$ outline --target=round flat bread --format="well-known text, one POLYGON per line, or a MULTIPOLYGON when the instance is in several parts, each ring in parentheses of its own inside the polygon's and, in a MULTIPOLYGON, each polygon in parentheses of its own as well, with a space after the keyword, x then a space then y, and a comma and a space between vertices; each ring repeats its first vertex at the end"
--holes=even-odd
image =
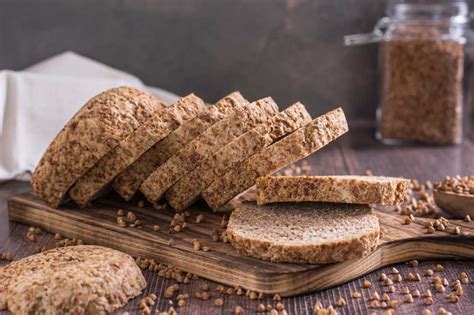
POLYGON ((380 232, 378 218, 369 206, 363 205, 316 203, 284 203, 260 206, 253 202, 240 204, 232 213, 227 228, 227 234, 232 244, 237 250, 241 254, 275 262, 322 264, 339 262, 363 257, 375 250, 377 246, 380 232))
POLYGON ((66 313, 77 314, 103 314, 111 312, 125 305, 128 300, 140 294, 146 283, 141 271, 131 256, 112 249, 98 246, 81 245, 54 249, 21 259, 10 264, 0 269, 0 310, 8 308, 13 314, 62 314, 66 313))

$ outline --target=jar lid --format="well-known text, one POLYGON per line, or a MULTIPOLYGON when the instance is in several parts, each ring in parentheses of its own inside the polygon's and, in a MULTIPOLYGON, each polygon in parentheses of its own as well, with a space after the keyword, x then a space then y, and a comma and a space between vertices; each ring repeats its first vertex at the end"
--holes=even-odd
POLYGON ((386 14, 393 21, 408 21, 412 20, 421 21, 429 21, 431 22, 438 21, 463 24, 469 22, 469 12, 467 3, 463 0, 389 0, 386 7, 386 14))
POLYGON ((464 28, 470 20, 470 15, 467 3, 463 0, 389 0, 386 9, 386 16, 379 20, 371 33, 348 35, 344 37, 344 43, 346 46, 380 42, 390 40, 390 37, 386 35, 386 31, 397 25, 426 26, 424 25, 449 28, 449 35, 436 36, 440 39, 448 39, 457 40, 458 42, 465 43, 464 32, 464 28))

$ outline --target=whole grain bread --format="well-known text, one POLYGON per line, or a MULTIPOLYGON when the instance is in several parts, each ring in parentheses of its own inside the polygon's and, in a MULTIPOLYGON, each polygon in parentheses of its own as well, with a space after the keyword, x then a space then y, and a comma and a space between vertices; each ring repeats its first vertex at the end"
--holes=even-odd
POLYGON ((367 176, 267 176, 258 178, 256 182, 257 192, 257 203, 260 205, 278 202, 326 202, 360 204, 397 205, 404 201, 408 191, 410 181, 402 178, 367 176))
POLYGON ((241 163, 236 167, 228 171, 225 175, 217 178, 201 195, 212 209, 217 210, 223 206, 236 196, 254 185, 258 177, 271 175, 280 169, 285 167, 315 152, 342 135, 348 131, 348 128, 344 113, 340 107, 315 119, 288 136, 265 148, 241 163))
POLYGON ((54 249, 21 259, 4 267, 0 267, 0 310, 6 308, 14 314, 104 314, 109 313, 125 305, 128 300, 140 294, 146 286, 146 282, 140 270, 131 256, 105 247, 82 245, 54 249))
POLYGON ((114 179, 112 186, 119 195, 126 200, 130 200, 137 191, 145 179, 160 165, 212 125, 230 114, 237 108, 249 103, 239 92, 234 92, 220 100, 215 104, 178 128, 161 141, 157 143, 145 153, 136 161, 114 179))
POLYGON ((234 113, 213 125, 186 146, 154 171, 141 185, 140 190, 150 202, 154 202, 162 197, 166 191, 184 175, 192 170, 201 159, 206 158, 237 137, 251 129, 257 125, 266 121, 278 113, 278 107, 270 97, 267 97, 236 109, 234 113))
POLYGON ((249 157, 275 141, 289 134, 312 120, 302 103, 295 103, 282 112, 235 139, 213 154, 209 158, 200 160, 193 170, 185 175, 173 186, 166 192, 165 196, 168 202, 174 209, 179 211, 183 210, 192 204, 199 196, 202 191, 217 178, 225 173, 225 171, 234 167, 249 157))
POLYGON ((279 204, 260 206, 253 203, 243 203, 232 212, 227 228, 227 235, 231 243, 240 254, 274 262, 321 264, 340 262, 360 258, 367 255, 376 249, 380 232, 378 218, 368 206, 364 205, 332 204, 317 203, 279 204))
POLYGON ((69 189, 73 184, 106 154, 115 147, 126 137, 158 111, 165 108, 165 104, 153 97, 137 89, 128 87, 120 87, 105 91, 90 100, 75 114, 58 134, 49 146, 43 155, 32 176, 32 188, 36 195, 53 207, 58 207, 69 189))
POLYGON ((76 202, 79 206, 84 207, 100 192, 119 174, 135 161, 156 143, 164 138, 171 132, 185 122, 191 119, 201 112, 205 110, 204 102, 198 97, 192 94, 180 99, 162 111, 157 115, 153 116, 124 139, 119 144, 100 159, 99 162, 86 172, 74 185, 69 192, 70 198, 76 202))

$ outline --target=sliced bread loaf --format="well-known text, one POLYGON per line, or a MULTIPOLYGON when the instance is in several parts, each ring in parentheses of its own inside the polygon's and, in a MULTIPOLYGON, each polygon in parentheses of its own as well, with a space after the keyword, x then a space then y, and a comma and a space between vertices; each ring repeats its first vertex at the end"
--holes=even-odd
POLYGON ((153 97, 135 88, 121 87, 108 90, 96 96, 90 100, 73 116, 48 147, 32 175, 32 188, 36 195, 53 207, 58 207, 72 185, 96 163, 122 140, 147 120, 156 112, 165 108, 165 104, 153 97))
POLYGON ((191 119, 201 112, 205 110, 204 102, 192 93, 171 105, 157 115, 153 116, 124 139, 112 150, 105 155, 74 184, 69 193, 70 198, 76 202, 79 206, 85 206, 121 172, 134 162, 144 153, 156 143, 164 138, 172 131, 185 122, 191 119))
POLYGON ((278 202, 305 202, 303 201, 361 204, 396 205, 404 201, 407 194, 410 181, 406 179, 389 177, 361 176, 268 176, 258 178, 256 183, 257 189, 257 203, 260 205, 278 202))
POLYGON ((160 165, 213 124, 222 119, 231 113, 237 108, 249 103, 239 92, 234 92, 220 100, 215 104, 178 128, 161 141, 157 143, 124 171, 116 177, 112 185, 115 191, 126 200, 129 200, 138 190, 143 181, 160 165))
POLYGON ((145 180, 140 188, 142 192, 150 202, 154 202, 162 197, 166 191, 184 175, 194 169, 195 166, 201 159, 206 158, 237 137, 251 129, 257 125, 266 121, 278 113, 278 108, 274 101, 269 97, 267 97, 236 109, 234 113, 222 120, 216 123, 192 141, 185 147, 159 167, 145 180))
POLYGON ((185 175, 173 186, 166 192, 165 196, 169 204, 175 209, 180 211, 191 205, 199 196, 202 191, 217 178, 223 175, 225 171, 234 167, 245 159, 261 150, 264 147, 294 131, 312 120, 302 103, 296 103, 272 118, 268 121, 245 133, 232 141, 206 159, 199 161, 193 170, 185 175))
POLYGON ((258 177, 271 175, 280 169, 293 163, 315 152, 342 135, 348 131, 347 122, 341 107, 315 119, 288 136, 265 148, 256 154, 250 157, 236 167, 228 171, 225 175, 218 178, 202 193, 204 199, 212 209, 217 210, 223 206, 237 195, 254 185, 258 177))
POLYGON ((274 262, 321 264, 340 262, 365 256, 377 248, 380 231, 378 219, 369 206, 363 205, 333 204, 315 203, 281 204, 259 206, 252 202, 239 205, 232 213, 227 228, 227 235, 231 243, 240 254, 274 262))
POLYGON ((140 294, 146 283, 141 271, 132 257, 118 251, 103 247, 84 245, 58 248, 27 257, 0 268, 0 310, 8 308, 13 314, 105 314, 110 313, 126 304, 128 300, 140 294))

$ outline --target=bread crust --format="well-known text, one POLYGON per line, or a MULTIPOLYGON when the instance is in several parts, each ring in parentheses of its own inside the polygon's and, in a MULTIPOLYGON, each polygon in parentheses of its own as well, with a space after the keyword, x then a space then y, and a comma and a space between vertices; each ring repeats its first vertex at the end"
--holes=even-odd
POLYGON ((32 186, 34 193, 52 207, 58 207, 71 186, 96 163, 122 140, 147 120, 156 112, 165 108, 165 104, 152 96, 134 88, 126 87, 121 87, 104 91, 90 100, 74 115, 53 140, 43 155, 32 176, 32 186))
POLYGON ((270 119, 238 137, 213 154, 209 158, 201 160, 192 171, 185 175, 173 186, 166 192, 165 197, 169 204, 177 211, 182 211, 193 203, 199 196, 201 192, 217 178, 225 173, 225 171, 234 167, 249 157, 275 141, 289 134, 312 120, 302 103, 296 103, 286 109, 270 119))
POLYGON ((278 202, 326 202, 360 204, 397 205, 404 201, 408 191, 410 181, 402 178, 366 176, 266 176, 264 177, 259 177, 256 182, 257 192, 257 203, 260 205, 278 202))
POLYGON ((202 196, 212 209, 217 210, 222 207, 237 195, 254 185, 258 177, 271 175, 280 169, 308 156, 342 135, 348 131, 347 122, 341 107, 315 119, 288 136, 265 148, 249 158, 236 167, 228 171, 225 175, 218 178, 207 188, 203 191, 202 196))
POLYGON ((204 102, 198 97, 192 94, 180 99, 176 102, 153 116, 124 139, 119 144, 100 159, 99 162, 86 172, 74 185, 69 192, 70 198, 80 206, 84 207, 119 174, 135 161, 144 153, 156 143, 164 138, 172 131, 185 122, 191 119, 201 112, 205 110, 204 102))
POLYGON ((216 122, 226 117, 236 109, 249 103, 239 92, 234 92, 219 100, 215 105, 210 107, 205 112, 201 113, 172 132, 164 139, 153 146, 136 161, 114 179, 112 186, 119 195, 126 200, 130 200, 137 191, 143 182, 154 170, 182 148, 216 122))
POLYGON ((232 245, 240 254, 274 262, 320 264, 335 263, 360 258, 366 256, 376 249, 379 240, 380 230, 378 219, 370 208, 362 205, 310 204, 293 204, 289 205, 283 204, 275 205, 259 206, 254 203, 244 203, 232 212, 227 229, 227 235, 232 245), (293 220, 284 216, 297 213, 301 220, 311 220, 311 216, 318 215, 323 216, 325 226, 330 228, 338 226, 338 222, 328 223, 334 215, 335 211, 340 211, 340 216, 347 212, 346 219, 352 220, 352 217, 360 222, 353 221, 355 225, 364 225, 360 227, 366 230, 342 239, 332 240, 329 235, 324 243, 319 240, 312 243, 307 240, 299 242, 290 242, 280 239, 271 239, 267 236, 272 229, 292 229, 292 226, 285 227, 282 223, 274 224, 275 220, 270 219, 268 212, 273 212, 277 209, 283 209, 285 213, 278 213, 282 216, 280 219, 290 225, 294 224, 293 220), (245 229, 250 226, 254 228, 259 225, 253 221, 267 219, 254 233, 260 236, 246 234, 245 229), (298 207, 316 207, 316 211, 312 213, 307 211, 300 213, 298 207), (324 214, 320 214, 326 208, 331 209, 324 214), (342 210, 337 209, 342 206, 342 210), (365 229, 365 225, 370 225, 365 229), (359 219, 363 216, 364 220, 359 219))
POLYGON ((76 246, 57 248, 15 261, 4 267, 0 267, 0 309, 8 309, 15 314, 104 314, 109 313, 125 305, 128 300, 140 294, 146 286, 146 282, 140 270, 131 256, 112 249, 99 246, 80 245, 76 246))
POLYGON ((237 137, 251 129, 257 125, 266 121, 278 113, 278 108, 272 98, 268 97, 239 108, 228 117, 218 122, 209 128, 176 154, 155 170, 141 185, 140 190, 150 202, 154 202, 161 198, 168 189, 174 184, 184 175, 192 170, 200 160, 206 158, 237 137))

